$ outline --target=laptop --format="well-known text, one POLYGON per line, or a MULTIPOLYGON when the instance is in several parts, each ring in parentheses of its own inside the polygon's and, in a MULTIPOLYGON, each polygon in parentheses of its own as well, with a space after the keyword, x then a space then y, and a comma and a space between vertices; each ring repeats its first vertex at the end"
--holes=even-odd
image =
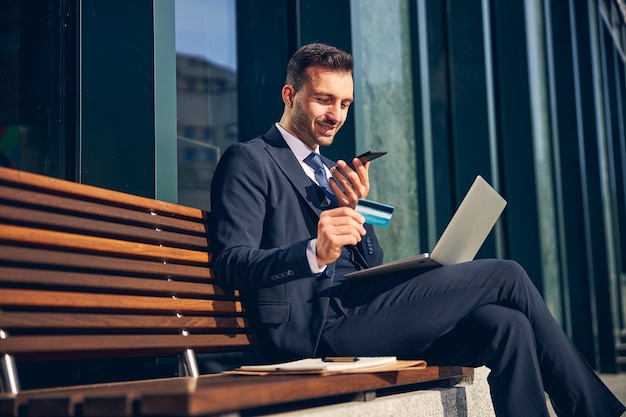
POLYGON ((345 275, 346 278, 368 278, 395 273, 404 272, 429 267, 435 267, 469 261, 474 258, 506 206, 506 200, 495 191, 481 176, 477 176, 431 253, 424 253, 407 259, 396 261, 354 272, 345 275))

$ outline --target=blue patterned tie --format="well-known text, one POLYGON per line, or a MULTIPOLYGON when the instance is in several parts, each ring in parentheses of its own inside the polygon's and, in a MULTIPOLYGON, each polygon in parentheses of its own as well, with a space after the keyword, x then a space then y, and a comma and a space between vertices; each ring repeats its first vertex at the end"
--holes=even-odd
POLYGON ((331 188, 328 181, 322 160, 319 154, 315 153, 312 153, 303 160, 314 169, 314 175, 316 180, 326 196, 330 207, 338 207, 338 201, 331 188))

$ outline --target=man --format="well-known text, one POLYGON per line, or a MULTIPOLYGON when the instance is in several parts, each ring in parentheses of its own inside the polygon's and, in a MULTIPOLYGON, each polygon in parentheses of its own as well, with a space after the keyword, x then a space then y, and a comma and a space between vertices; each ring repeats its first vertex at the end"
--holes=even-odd
POLYGON ((416 277, 409 274, 370 280, 346 280, 343 274, 382 263, 383 253, 372 227, 354 210, 357 201, 369 193, 368 165, 353 159, 354 170, 343 161, 323 160, 326 167, 308 165, 321 146, 329 146, 345 120, 353 99, 352 56, 325 44, 310 44, 299 49, 289 61, 286 84, 281 91, 285 109, 281 118, 264 136, 230 147, 220 160, 212 183, 213 241, 217 255, 212 266, 221 285, 241 290, 258 348, 267 361, 281 361, 295 358, 338 355, 421 357, 431 364, 487 366, 491 369, 489 379, 494 406, 497 416, 548 416, 544 395, 545 388, 560 416, 616 417, 625 410, 581 357, 560 328, 523 269, 513 261, 482 260, 431 269, 416 277))

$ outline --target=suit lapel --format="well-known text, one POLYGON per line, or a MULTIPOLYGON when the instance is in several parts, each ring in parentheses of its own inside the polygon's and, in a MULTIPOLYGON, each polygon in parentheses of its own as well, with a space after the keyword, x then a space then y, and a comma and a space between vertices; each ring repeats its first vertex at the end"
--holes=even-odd
POLYGON ((272 126, 268 132, 263 137, 266 143, 266 149, 278 168, 292 185, 294 189, 307 204, 318 218, 323 208, 320 204, 319 192, 318 188, 305 173, 300 164, 276 127, 272 126))

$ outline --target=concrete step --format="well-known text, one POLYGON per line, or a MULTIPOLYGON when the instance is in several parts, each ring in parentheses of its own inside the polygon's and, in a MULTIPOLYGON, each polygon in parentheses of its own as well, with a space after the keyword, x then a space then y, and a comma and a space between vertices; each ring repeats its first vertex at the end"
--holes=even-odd
POLYGON ((306 409, 297 411, 273 414, 273 417, 399 417, 407 416, 418 417, 495 417, 491 401, 487 379, 490 370, 485 367, 476 368, 473 378, 463 381, 453 387, 421 390, 410 392, 381 396, 369 401, 342 403, 306 409))

